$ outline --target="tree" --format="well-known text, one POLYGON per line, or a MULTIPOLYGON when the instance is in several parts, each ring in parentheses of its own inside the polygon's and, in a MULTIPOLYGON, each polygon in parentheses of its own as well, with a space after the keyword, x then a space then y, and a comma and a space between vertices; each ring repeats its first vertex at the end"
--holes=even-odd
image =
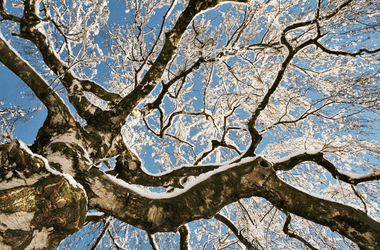
POLYGON ((116 17, 122 3, 111 3, 101 0, 72 1, 60 0, 0 0, 0 61, 24 82, 47 109, 47 116, 32 146, 13 139, 12 131, 21 114, 21 108, 10 106, 1 110, 3 139, 0 148, 0 217, 1 224, 0 245, 2 249, 54 249, 69 235, 88 225, 97 233, 89 247, 111 243, 113 248, 122 249, 127 246, 132 226, 147 232, 146 239, 154 250, 166 244, 164 238, 176 241, 173 246, 185 249, 190 245, 218 248, 283 249, 307 247, 311 249, 343 248, 380 249, 379 181, 380 177, 378 131, 380 52, 380 2, 368 0, 265 1, 255 0, 219 1, 215 0, 139 1, 124 1, 124 18, 116 17), (125 230, 125 239, 117 235, 118 230, 125 230), (180 233, 175 235, 160 232, 180 233), (191 227, 185 225, 194 221, 191 227))

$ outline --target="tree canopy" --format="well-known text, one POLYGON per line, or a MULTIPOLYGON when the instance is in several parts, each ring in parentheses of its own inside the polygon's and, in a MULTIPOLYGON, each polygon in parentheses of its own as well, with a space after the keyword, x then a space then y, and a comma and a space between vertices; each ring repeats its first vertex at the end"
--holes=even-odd
MULTIPOLYGON (((380 2, 373 0, 239 0, 235 1, 209 0, 131 0, 117 1, 95 0, 0 0, 0 62, 17 76, 48 112, 33 144, 27 145, 14 135, 14 128, 22 121, 33 118, 41 107, 22 107, 12 104, 12 96, 0 103, 0 249, 54 249, 73 245, 86 249, 129 249, 133 246, 163 249, 380 249, 380 168, 379 164, 380 58, 380 2)), ((9 81, 8 86, 13 89, 17 84, 9 81)))

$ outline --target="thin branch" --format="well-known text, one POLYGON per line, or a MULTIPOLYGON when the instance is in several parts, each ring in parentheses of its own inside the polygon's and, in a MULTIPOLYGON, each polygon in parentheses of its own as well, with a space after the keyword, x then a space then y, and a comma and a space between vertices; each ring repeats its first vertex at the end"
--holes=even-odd
POLYGON ((146 234, 148 234, 148 238, 151 246, 153 250, 157 250, 159 249, 154 239, 154 236, 152 234, 148 233, 146 234))
POLYGON ((289 226, 291 221, 291 216, 288 212, 286 215, 286 220, 283 227, 283 232, 290 237, 298 240, 308 247, 309 248, 313 250, 318 250, 318 249, 314 247, 308 242, 303 238, 300 236, 289 230, 289 226))
POLYGON ((107 217, 105 220, 103 229, 101 233, 98 237, 96 242, 95 243, 91 248, 90 250, 95 250, 100 244, 102 239, 107 232, 109 228, 110 224, 110 217, 107 217))
POLYGON ((255 225, 255 224, 252 219, 250 215, 249 214, 248 210, 246 208, 241 202, 242 201, 238 200, 238 204, 242 207, 245 213, 248 217, 253 226, 255 225))
POLYGON ((355 194, 361 201, 364 207, 364 210, 366 214, 368 214, 368 210, 365 202, 361 195, 358 193, 353 185, 351 185, 351 187, 355 194))
POLYGON ((153 109, 158 108, 162 101, 165 95, 168 91, 171 86, 179 80, 181 79, 185 80, 186 76, 195 70, 199 68, 202 62, 204 62, 203 58, 201 58, 196 62, 189 68, 180 73, 170 80, 165 84, 161 81, 162 86, 162 90, 161 91, 153 102, 146 104, 142 110, 142 111, 145 115, 153 110, 153 109))
POLYGON ((254 246, 253 246, 251 242, 243 236, 240 232, 230 220, 221 214, 219 213, 218 212, 215 216, 215 218, 225 224, 235 235, 239 240, 242 243, 246 246, 248 250, 257 250, 259 249, 254 246))
POLYGON ((364 53, 370 54, 374 54, 380 52, 380 48, 373 50, 369 50, 365 48, 358 51, 354 53, 347 52, 343 51, 337 51, 331 50, 325 47, 317 41, 315 41, 314 44, 323 51, 329 54, 337 55, 350 56, 354 57, 360 55, 361 55, 364 53))
POLYGON ((144 67, 153 53, 164 30, 165 26, 165 24, 168 14, 170 14, 173 8, 176 1, 172 1, 172 2, 163 17, 160 30, 158 36, 157 34, 157 38, 152 46, 152 47, 146 58, 139 68, 137 69, 135 73, 137 78, 139 74, 139 73, 144 67))
POLYGON ((331 174, 333 178, 338 179, 349 184, 356 185, 362 182, 364 182, 376 180, 380 180, 380 173, 373 173, 362 175, 358 177, 351 176, 348 174, 341 172, 336 168, 334 164, 324 158, 322 152, 314 153, 310 153, 304 152, 306 153, 296 155, 286 159, 286 160, 275 163, 272 167, 276 170, 280 170, 287 171, 292 169, 299 164, 303 162, 314 162, 316 163, 325 169, 331 174))
MULTIPOLYGON (((190 0, 187 6, 178 19, 172 30, 166 33, 165 34, 165 42, 160 53, 150 68, 146 73, 141 81, 132 92, 122 99, 119 103, 113 110, 120 120, 124 120, 126 116, 130 114, 135 107, 152 92, 161 78, 165 70, 167 65, 171 59, 183 34, 195 16, 200 12, 215 6, 222 1, 210 1, 190 0)), ((235 2, 249 2, 246 0, 238 0, 235 2)))
POLYGON ((180 250, 188 250, 189 248, 189 244, 188 246, 189 240, 189 230, 187 225, 184 225, 179 228, 180 238, 180 250))

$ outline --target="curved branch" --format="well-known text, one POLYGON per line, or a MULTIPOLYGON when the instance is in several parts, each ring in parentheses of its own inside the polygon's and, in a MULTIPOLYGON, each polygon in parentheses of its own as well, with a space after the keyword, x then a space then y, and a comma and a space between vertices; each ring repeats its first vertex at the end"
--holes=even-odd
POLYGON ((360 55, 361 55, 364 53, 370 54, 374 54, 380 52, 380 48, 373 50, 369 50, 365 48, 358 51, 354 53, 347 52, 343 51, 339 51, 331 50, 325 47, 317 41, 315 41, 314 44, 323 51, 329 54, 337 55, 350 56, 354 57, 360 55))
POLYGON ((116 158, 116 164, 113 170, 106 171, 106 173, 111 174, 122 180, 131 184, 137 184, 147 186, 159 186, 166 187, 183 188, 183 184, 187 182, 187 179, 191 176, 195 177, 213 170, 219 167, 218 165, 192 166, 184 166, 176 169, 172 171, 157 175, 151 175, 145 172, 142 168, 140 160, 131 152, 125 152, 116 158))
POLYGON ((293 169, 294 167, 303 162, 307 162, 307 161, 316 163, 325 169, 331 174, 333 178, 338 179, 344 182, 354 185, 364 182, 376 180, 380 180, 380 173, 372 173, 364 175, 358 176, 353 176, 349 173, 345 173, 340 171, 329 161, 324 158, 322 152, 314 153, 309 153, 305 153, 296 155, 289 157, 285 159, 274 164, 273 167, 276 170, 283 170, 285 171, 293 169))
POLYGON ((254 160, 250 159, 238 164, 226 165, 194 182, 183 190, 177 190, 172 193, 152 193, 141 190, 111 176, 107 176, 94 167, 84 176, 85 182, 82 183, 89 195, 89 208, 108 213, 112 212, 115 217, 130 224, 152 233, 157 232, 177 231, 181 225, 200 218, 211 218, 223 207, 242 198, 257 196, 265 198, 280 210, 284 210, 316 223, 326 226, 352 240, 364 249, 380 249, 380 223, 372 219, 361 211, 346 205, 312 196, 297 189, 287 184, 277 177, 269 162, 259 157, 254 160))
POLYGON ((171 193, 151 193, 135 187, 120 180, 111 175, 107 175, 96 168, 91 168, 88 172, 83 173, 81 181, 87 192, 89 199, 89 208, 98 210, 106 213, 111 212, 115 217, 132 225, 140 228, 150 233, 161 232, 173 232, 178 231, 180 226, 194 220, 202 218, 211 218, 224 206, 244 197, 251 197, 255 192, 250 185, 262 187, 269 175, 275 174, 268 162, 261 158, 257 158, 252 160, 237 164, 227 165, 209 173, 188 184, 183 190, 179 189, 175 190, 171 193))
POLYGON ((48 110, 50 125, 55 126, 69 124, 73 126, 75 125, 75 121, 70 111, 64 102, 42 77, 34 70, 30 64, 23 60, 19 54, 15 52, 11 45, 7 43, 7 42, 0 32, 0 61, 8 68, 25 82, 46 107, 48 110), (50 119, 52 118, 58 118, 56 119, 50 119), (53 122, 57 124, 52 124, 53 122))

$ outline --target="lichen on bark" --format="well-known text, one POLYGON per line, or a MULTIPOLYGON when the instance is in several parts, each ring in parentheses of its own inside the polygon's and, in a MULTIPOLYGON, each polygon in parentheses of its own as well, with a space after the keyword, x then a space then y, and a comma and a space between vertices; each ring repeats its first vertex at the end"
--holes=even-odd
MULTIPOLYGON (((12 178, 8 180, 1 179, 1 182, 5 183, 4 189, 0 191, 0 218, 3 218, 0 228, 1 245, 2 249, 29 249, 55 249, 64 238, 80 229, 84 225, 87 209, 87 202, 84 190, 79 187, 74 186, 62 175, 53 174, 46 170, 45 162, 39 157, 33 155, 21 146, 19 142, 15 141, 2 147, 0 151, 1 161, 0 170, 9 169, 8 173, 32 173, 33 180, 39 179, 30 185, 25 184, 10 188, 6 188, 6 183, 11 182, 12 178), (16 156, 18 161, 12 161, 11 168, 6 164, 16 156), (41 172, 39 176, 36 167, 41 172)), ((27 180, 26 174, 22 175, 27 180)))

